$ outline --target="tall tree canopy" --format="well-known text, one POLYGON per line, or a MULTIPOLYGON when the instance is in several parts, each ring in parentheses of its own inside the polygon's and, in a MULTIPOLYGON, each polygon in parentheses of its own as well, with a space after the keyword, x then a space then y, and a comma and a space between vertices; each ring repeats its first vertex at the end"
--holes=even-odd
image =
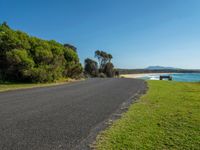
POLYGON ((105 66, 108 62, 111 62, 112 58, 113 58, 111 54, 105 52, 100 50, 96 50, 98 51, 95 51, 95 56, 98 60, 99 64, 99 69, 102 71, 105 66))
POLYGON ((15 31, 10 28, 6 23, 0 24, 0 76, 1 80, 23 81, 30 82, 49 82, 65 77, 73 77, 71 78, 78 77, 82 72, 82 67, 79 61, 78 55, 77 55, 75 47, 65 46, 53 40, 49 41, 40 39, 35 37, 32 37, 25 33, 20 31, 15 31))
POLYGON ((111 62, 111 61, 113 57, 111 54, 107 53, 104 51, 97 50, 96 52, 95 50, 95 58, 97 58, 99 63, 99 67, 97 62, 91 59, 87 58, 85 61, 85 73, 88 74, 93 77, 99 76, 100 77, 111 77, 115 76, 115 73, 114 66, 111 62))

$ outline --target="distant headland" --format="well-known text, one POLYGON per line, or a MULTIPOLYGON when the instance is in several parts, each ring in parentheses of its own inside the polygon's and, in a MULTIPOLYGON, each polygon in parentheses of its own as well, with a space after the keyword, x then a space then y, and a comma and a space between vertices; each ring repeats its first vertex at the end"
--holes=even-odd
POLYGON ((181 68, 170 67, 160 66, 150 66, 144 69, 151 70, 162 70, 166 69, 171 70, 176 70, 181 68))
POLYGON ((124 69, 120 68, 116 69, 118 70, 120 74, 131 74, 146 73, 200 73, 200 69, 184 69, 171 67, 157 66, 149 66, 149 67, 141 69, 124 69))

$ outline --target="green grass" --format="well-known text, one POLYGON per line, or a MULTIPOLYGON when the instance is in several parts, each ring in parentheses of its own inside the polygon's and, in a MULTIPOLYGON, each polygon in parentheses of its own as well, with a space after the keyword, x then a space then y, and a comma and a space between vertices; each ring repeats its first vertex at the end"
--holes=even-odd
POLYGON ((0 92, 12 90, 21 89, 33 88, 38 87, 52 86, 57 85, 64 84, 75 81, 76 80, 68 79, 64 78, 64 79, 59 80, 53 83, 20 83, 4 82, 0 82, 0 92))
POLYGON ((158 81, 149 81, 148 83, 149 89, 148 93, 141 98, 137 103, 132 104, 128 111, 129 112, 124 113, 121 119, 115 121, 113 125, 108 129, 99 135, 95 145, 97 150, 132 150, 136 149, 157 150, 168 150, 173 149, 179 150, 200 149, 200 83, 182 83, 178 82, 158 81))

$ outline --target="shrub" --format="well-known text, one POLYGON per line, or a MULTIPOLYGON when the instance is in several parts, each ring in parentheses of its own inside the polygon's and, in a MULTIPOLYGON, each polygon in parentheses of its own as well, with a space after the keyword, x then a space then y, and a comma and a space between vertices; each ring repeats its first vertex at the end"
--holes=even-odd
POLYGON ((85 68, 84 66, 85 74, 86 74, 92 77, 97 77, 98 75, 98 66, 97 62, 91 59, 87 58, 86 60, 85 58, 85 68))
POLYGON ((111 62, 111 61, 113 57, 112 55, 108 53, 103 51, 98 50, 96 51, 95 52, 95 56, 98 60, 99 64, 99 68, 97 62, 93 60, 88 58, 86 59, 85 60, 85 68, 84 68, 86 76, 97 77, 114 77, 115 75, 114 66, 111 62))
POLYGON ((111 63, 107 63, 104 68, 103 72, 105 73, 107 77, 114 77, 114 65, 111 63))
POLYGON ((5 24, 0 25, 0 71, 0 77, 3 79, 15 81, 43 82, 51 82, 60 78, 69 77, 73 78, 77 78, 82 72, 82 67, 79 61, 78 55, 74 49, 76 47, 68 46, 64 47, 63 45, 53 40, 49 41, 44 40, 34 37, 32 37, 25 33, 20 31, 14 31, 8 26, 4 23, 5 24))

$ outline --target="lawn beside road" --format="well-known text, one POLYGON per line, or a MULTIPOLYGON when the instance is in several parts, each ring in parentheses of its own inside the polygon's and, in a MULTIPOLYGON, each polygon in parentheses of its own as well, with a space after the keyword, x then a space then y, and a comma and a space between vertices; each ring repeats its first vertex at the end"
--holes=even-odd
POLYGON ((76 81, 76 80, 69 79, 65 78, 67 79, 56 80, 58 81, 51 83, 21 83, 5 82, 0 82, 0 92, 8 91, 10 90, 25 89, 30 88, 41 87, 52 86, 57 85, 64 84, 76 81))
POLYGON ((200 145, 200 83, 186 83, 163 81, 148 81, 149 90, 148 90, 147 94, 140 98, 137 102, 132 105, 126 113, 109 128, 105 131, 101 133, 98 137, 95 145, 97 150, 123 150, 146 149, 177 149, 181 150, 186 149, 199 149, 200 145))

